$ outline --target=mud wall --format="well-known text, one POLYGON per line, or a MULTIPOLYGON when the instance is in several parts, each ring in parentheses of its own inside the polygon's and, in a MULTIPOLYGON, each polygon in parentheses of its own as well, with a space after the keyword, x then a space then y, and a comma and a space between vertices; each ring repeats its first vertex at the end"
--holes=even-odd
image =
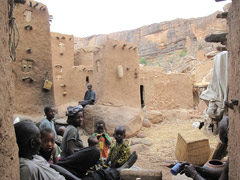
POLYGON ((184 109, 193 108, 193 103, 192 82, 189 74, 168 74, 164 73, 162 68, 154 67, 140 67, 140 83, 143 87, 143 96, 145 107, 150 110, 160 110, 177 109, 181 108, 184 109))
POLYGON ((42 115, 43 113, 44 106, 48 104, 54 104, 53 92, 52 87, 49 91, 47 90, 43 90, 43 87, 45 80, 52 82, 52 63, 51 48, 50 33, 49 16, 48 11, 46 6, 40 3, 37 6, 37 2, 33 1, 27 1, 24 5, 20 4, 17 4, 15 12, 16 21, 18 25, 19 35, 19 42, 16 54, 17 54, 17 60, 13 65, 13 69, 15 81, 15 89, 14 108, 14 112, 18 114, 22 114, 34 116, 42 115))
MULTIPOLYGON (((240 101, 240 80, 239 76, 240 72, 240 56, 239 52, 240 46, 240 1, 236 0, 232 0, 232 5, 229 11, 228 17, 229 33, 228 39, 229 61, 229 95, 228 100, 235 99, 240 101)), ((230 118, 229 126, 230 124, 229 131, 229 152, 230 162, 229 175, 229 179, 240 179, 240 173, 239 169, 240 165, 240 140, 239 142, 240 136, 240 105, 234 106, 234 110, 229 110, 229 120, 230 118)))
MULTIPOLYGON (((51 32, 52 52, 52 63, 54 83, 54 97, 56 106, 61 108, 59 110, 64 112, 58 112, 63 116, 66 109, 65 104, 70 103, 68 102, 73 102, 73 104, 77 105, 78 101, 83 100, 84 94, 86 90, 87 78, 90 83, 92 82, 92 73, 93 75, 92 69, 93 69, 92 65, 85 66, 82 61, 78 61, 77 66, 74 62, 74 40, 72 35, 61 34, 51 32), (65 106, 62 108, 59 106, 65 106)), ((84 60, 84 62, 90 61, 90 62, 94 61, 92 56, 88 57, 84 56, 85 53, 81 53, 84 55, 78 55, 79 58, 84 60)), ((83 52, 85 51, 87 50, 83 50, 83 52)))
POLYGON ((13 90, 14 90, 12 77, 11 74, 11 68, 10 64, 11 62, 9 54, 9 43, 8 12, 8 1, 2 0, 0 2, 0 62, 0 119, 0 175, 2 180, 15 180, 19 179, 19 167, 18 150, 16 142, 15 134, 13 126, 13 94, 14 96, 13 90))
POLYGON ((93 66, 93 61, 94 53, 96 49, 96 47, 84 47, 77 49, 74 54, 74 65, 77 66, 82 65, 89 66, 93 66))
POLYGON ((95 54, 94 59, 94 72, 93 76, 96 89, 97 103, 107 105, 121 106, 140 107, 140 95, 139 72, 139 65, 136 44, 132 43, 123 42, 114 40, 107 40, 95 54))
POLYGON ((195 67, 194 74, 192 78, 193 78, 194 82, 194 83, 209 82, 210 82, 212 76, 212 72, 214 61, 212 60, 207 60, 209 61, 204 61, 204 62, 196 66, 195 67))

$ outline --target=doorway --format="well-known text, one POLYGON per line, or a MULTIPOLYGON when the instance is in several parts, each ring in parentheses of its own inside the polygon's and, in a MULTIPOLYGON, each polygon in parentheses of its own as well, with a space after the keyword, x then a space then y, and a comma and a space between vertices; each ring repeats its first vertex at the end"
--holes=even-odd
POLYGON ((90 83, 89 82, 89 78, 90 77, 86 76, 86 84, 90 83))
POLYGON ((142 109, 145 105, 144 100, 144 86, 142 85, 140 85, 140 91, 141 105, 142 109))

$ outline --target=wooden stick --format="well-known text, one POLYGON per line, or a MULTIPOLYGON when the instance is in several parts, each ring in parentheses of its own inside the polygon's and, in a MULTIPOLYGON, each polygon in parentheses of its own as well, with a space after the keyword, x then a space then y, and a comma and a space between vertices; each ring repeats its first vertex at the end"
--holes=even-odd
POLYGON ((162 174, 161 170, 144 169, 123 169, 121 170, 120 171, 121 179, 124 180, 136 180, 136 178, 146 179, 151 180, 161 180, 162 178, 162 174))
POLYGON ((227 152, 227 145, 225 144, 223 144, 219 142, 213 152, 209 158, 209 160, 213 159, 217 159, 220 160, 224 157, 226 156, 227 152))
POLYGON ((217 16, 215 17, 220 18, 227 18, 228 12, 222 12, 224 13, 217 14, 217 16))

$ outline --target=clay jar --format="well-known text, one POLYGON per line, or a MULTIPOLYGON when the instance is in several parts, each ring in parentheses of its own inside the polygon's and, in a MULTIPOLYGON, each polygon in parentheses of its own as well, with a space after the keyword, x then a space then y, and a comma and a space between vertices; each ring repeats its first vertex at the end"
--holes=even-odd
POLYGON ((215 170, 223 170, 224 168, 224 163, 222 161, 214 159, 213 159, 209 161, 208 161, 204 164, 203 168, 215 170))

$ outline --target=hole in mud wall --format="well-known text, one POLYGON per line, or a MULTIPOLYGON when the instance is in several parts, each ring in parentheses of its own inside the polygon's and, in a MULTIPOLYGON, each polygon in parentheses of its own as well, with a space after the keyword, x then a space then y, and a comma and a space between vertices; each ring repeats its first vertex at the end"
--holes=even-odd
POLYGON ((25 59, 24 58, 21 62, 21 68, 23 72, 29 72, 33 70, 33 60, 25 59))
POLYGON ((86 76, 86 84, 89 83, 89 78, 90 77, 86 76))
POLYGON ((142 85, 140 85, 140 90, 141 104, 142 109, 145 105, 144 102, 144 86, 142 85))

